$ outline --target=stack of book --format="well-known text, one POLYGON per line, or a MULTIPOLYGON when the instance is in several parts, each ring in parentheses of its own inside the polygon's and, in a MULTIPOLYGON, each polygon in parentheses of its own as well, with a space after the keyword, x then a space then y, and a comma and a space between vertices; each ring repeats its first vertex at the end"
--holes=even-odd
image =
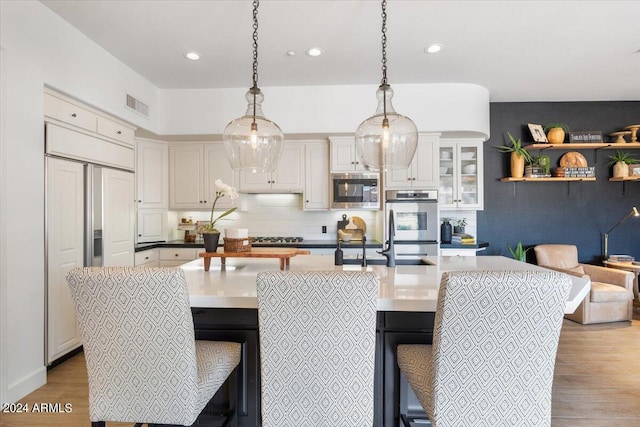
POLYGON ((468 234, 460 233, 455 233, 452 235, 452 239, 451 243, 454 244, 475 244, 475 240, 474 236, 468 234))
POLYGON ((582 177, 595 177, 595 167, 559 167, 555 169, 554 174, 555 177, 579 178, 582 177))

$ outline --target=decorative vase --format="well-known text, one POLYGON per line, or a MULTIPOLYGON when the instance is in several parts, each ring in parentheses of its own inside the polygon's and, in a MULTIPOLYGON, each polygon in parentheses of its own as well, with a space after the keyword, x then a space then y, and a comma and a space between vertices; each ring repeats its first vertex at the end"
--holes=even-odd
POLYGON ((547 140, 552 144, 560 144, 564 143, 565 136, 565 132, 563 128, 557 127, 556 128, 552 128, 548 131, 547 136, 547 140))
POLYGON ((613 169, 613 176, 614 178, 621 177, 625 177, 629 176, 629 167, 627 163, 622 162, 618 162, 614 164, 613 169))
POLYGON ((511 154, 510 162, 511 176, 514 178, 522 178, 524 174, 525 159, 523 155, 520 155, 513 151, 511 154))
POLYGON ((446 220, 445 219, 441 225, 441 242, 444 243, 451 243, 452 239, 452 227, 450 223, 446 220))
POLYGON ((218 244, 220 236, 220 233, 203 233, 205 252, 217 252, 218 244))

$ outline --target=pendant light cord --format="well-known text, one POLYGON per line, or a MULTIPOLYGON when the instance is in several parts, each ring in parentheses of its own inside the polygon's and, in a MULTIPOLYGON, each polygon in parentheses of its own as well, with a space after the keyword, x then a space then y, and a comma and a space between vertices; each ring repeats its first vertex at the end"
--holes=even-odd
POLYGON ((252 89, 253 97, 253 117, 252 130, 257 130, 257 125, 255 120, 256 116, 256 97, 258 92, 258 88, 257 84, 258 80, 258 20, 257 16, 258 14, 259 0, 254 0, 253 3, 253 71, 252 77, 253 83, 252 89))
POLYGON ((386 32, 387 30, 386 25, 387 15, 386 10, 387 2, 386 0, 382 0, 382 35, 381 39, 382 53, 382 74, 381 87, 383 91, 383 127, 388 127, 388 121, 386 111, 386 94, 388 86, 387 81, 387 59, 386 55, 387 39, 386 32))

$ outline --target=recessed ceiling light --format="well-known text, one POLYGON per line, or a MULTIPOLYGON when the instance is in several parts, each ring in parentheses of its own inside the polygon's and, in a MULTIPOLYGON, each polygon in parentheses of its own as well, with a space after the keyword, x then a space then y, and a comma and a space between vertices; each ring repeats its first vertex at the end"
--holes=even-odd
POLYGON ((199 60, 201 56, 200 55, 199 53, 195 52, 191 51, 193 52, 188 52, 184 54, 185 58, 189 59, 190 60, 195 61, 199 60))
POLYGON ((289 56, 295 56, 296 54, 296 52, 292 50, 290 50, 285 53, 289 56))
POLYGON ((429 46, 424 50, 426 54, 427 53, 432 54, 440 52, 442 50, 443 46, 442 44, 437 43, 429 46))
POLYGON ((317 47, 312 47, 307 50, 306 53, 308 56, 315 57, 319 56, 323 54, 323 50, 321 48, 317 47))

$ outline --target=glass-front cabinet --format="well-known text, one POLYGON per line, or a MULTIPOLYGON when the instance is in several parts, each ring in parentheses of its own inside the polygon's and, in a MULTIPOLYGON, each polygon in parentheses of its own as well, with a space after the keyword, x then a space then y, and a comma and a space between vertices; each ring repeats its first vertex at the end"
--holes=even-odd
POLYGON ((439 208, 481 210, 483 209, 483 159, 482 140, 469 139, 457 140, 442 138, 440 142, 439 155, 439 208))

